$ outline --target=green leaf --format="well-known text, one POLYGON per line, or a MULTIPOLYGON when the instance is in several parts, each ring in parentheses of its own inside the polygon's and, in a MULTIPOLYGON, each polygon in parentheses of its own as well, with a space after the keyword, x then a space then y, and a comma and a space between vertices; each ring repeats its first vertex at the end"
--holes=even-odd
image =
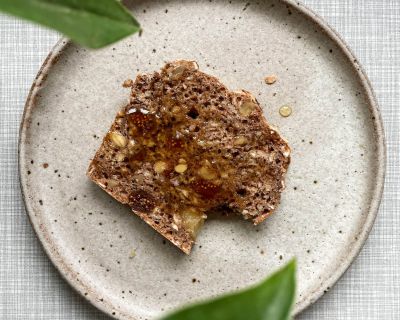
POLYGON ((187 307, 177 312, 163 318, 163 320, 287 320, 290 316, 291 307, 293 303, 295 294, 295 271, 296 265, 294 260, 286 266, 258 285, 254 287, 244 291, 220 297, 214 300, 187 307))
POLYGON ((26 19, 33 21, 61 32, 80 44, 88 47, 95 48, 106 46, 140 30, 140 25, 125 7, 115 0, 0 0, 0 11, 26 19))

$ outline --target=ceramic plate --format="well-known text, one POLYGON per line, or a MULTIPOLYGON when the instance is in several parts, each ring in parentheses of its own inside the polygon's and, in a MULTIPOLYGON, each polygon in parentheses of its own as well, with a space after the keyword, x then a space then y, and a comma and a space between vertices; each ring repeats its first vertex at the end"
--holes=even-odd
POLYGON ((295 313, 299 312, 317 299, 336 282, 357 255, 367 237, 377 212, 382 190, 385 162, 385 148, 381 118, 370 86, 358 63, 339 37, 318 17, 300 4, 284 1, 136 1, 129 3, 145 30, 141 36, 135 35, 105 49, 89 51, 63 40, 58 43, 45 62, 34 83, 25 108, 20 137, 20 166, 21 182, 27 210, 35 230, 50 258, 69 283, 97 307, 119 319, 152 319, 170 309, 188 302, 216 295, 253 284, 294 257, 298 258, 298 290, 295 313), (253 93, 263 106, 266 118, 279 129, 289 142, 293 152, 281 205, 274 215, 258 227, 239 219, 227 220, 209 218, 191 255, 184 255, 148 226, 87 179, 85 172, 91 159, 112 122, 117 110, 126 103, 129 92, 121 86, 123 81, 139 73, 157 71, 167 60, 192 59, 198 61, 201 70, 216 76, 231 89, 245 89, 253 93), (285 119, 279 115, 279 108, 286 104, 292 106, 293 114, 285 119), (264 78, 273 73, 279 80, 273 85, 265 85, 264 78))

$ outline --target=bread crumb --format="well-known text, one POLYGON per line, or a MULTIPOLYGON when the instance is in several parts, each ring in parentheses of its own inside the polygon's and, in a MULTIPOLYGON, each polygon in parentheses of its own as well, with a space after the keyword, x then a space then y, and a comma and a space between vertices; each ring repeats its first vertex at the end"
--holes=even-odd
POLYGON ((270 75, 268 76, 264 79, 266 84, 270 85, 274 84, 277 80, 277 76, 275 75, 270 75))
POLYGON ((124 81, 122 86, 125 88, 127 88, 132 87, 133 83, 133 80, 132 79, 128 79, 124 81))

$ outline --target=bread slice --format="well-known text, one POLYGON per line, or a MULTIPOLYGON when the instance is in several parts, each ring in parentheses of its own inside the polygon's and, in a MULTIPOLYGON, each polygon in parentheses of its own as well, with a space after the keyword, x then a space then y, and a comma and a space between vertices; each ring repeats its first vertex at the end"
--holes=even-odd
POLYGON ((280 200, 280 195, 284 187, 284 176, 290 161, 290 149, 287 143, 266 121, 259 103, 248 91, 231 92, 216 78, 199 71, 196 61, 180 61, 165 64, 160 72, 137 76, 136 81, 128 80, 123 85, 131 89, 130 102, 118 112, 115 120, 90 165, 87 174, 90 178, 119 202, 129 205, 138 216, 187 254, 191 251, 197 234, 208 214, 217 210, 236 213, 258 224, 274 211, 280 200))

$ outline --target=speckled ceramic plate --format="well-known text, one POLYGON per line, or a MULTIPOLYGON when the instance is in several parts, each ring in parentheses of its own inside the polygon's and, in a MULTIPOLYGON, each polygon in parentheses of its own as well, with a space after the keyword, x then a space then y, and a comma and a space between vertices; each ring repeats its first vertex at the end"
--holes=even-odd
POLYGON ((381 119, 370 85, 356 60, 342 41, 323 21, 301 5, 285 1, 135 1, 130 4, 144 27, 143 36, 135 35, 103 50, 89 51, 65 41, 60 41, 48 57, 34 83, 25 108, 20 137, 20 166, 21 182, 27 210, 35 230, 50 258, 68 282, 98 308, 119 319, 151 319, 176 306, 253 284, 293 257, 298 258, 298 292, 295 313, 299 312, 317 299, 336 282, 357 255, 367 237, 377 212, 382 190, 385 165, 385 145, 381 119), (242 88, 253 92, 264 108, 267 119, 278 128, 293 148, 292 161, 287 177, 287 190, 283 193, 282 202, 275 214, 257 228, 239 219, 228 220, 208 219, 191 256, 184 255, 139 219, 88 180, 85 175, 89 162, 109 127, 117 110, 127 101, 128 92, 120 86, 125 79, 134 77, 139 72, 149 72, 159 69, 167 60, 182 59, 195 59, 204 71, 216 76, 232 89, 242 88), (277 110, 284 104, 292 105, 293 113, 289 118, 282 118, 277 110), (271 74, 277 75, 278 81, 273 85, 267 86, 262 79, 271 74))

